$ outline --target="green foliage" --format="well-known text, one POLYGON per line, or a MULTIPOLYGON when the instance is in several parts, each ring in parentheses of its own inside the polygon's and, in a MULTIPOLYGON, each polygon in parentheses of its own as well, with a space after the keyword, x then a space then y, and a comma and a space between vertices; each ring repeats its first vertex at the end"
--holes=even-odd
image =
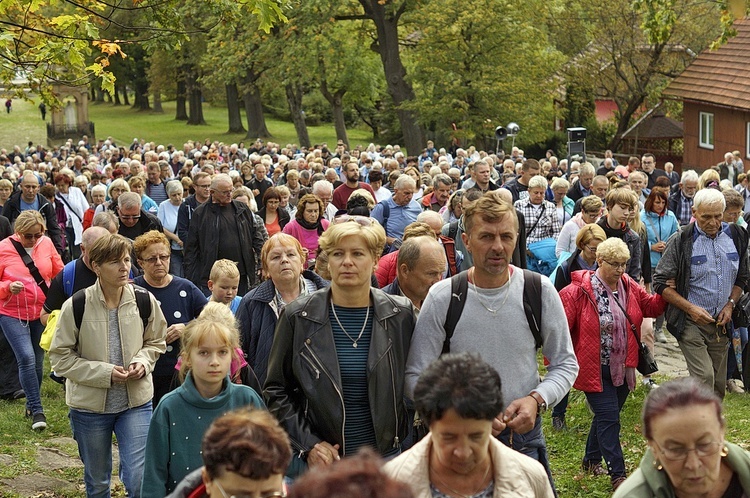
POLYGON ((409 69, 418 98, 411 107, 418 110, 425 126, 433 130, 450 129, 453 122, 457 126, 456 136, 464 143, 473 143, 482 148, 491 142, 496 127, 514 121, 520 125, 524 138, 532 142, 543 139, 552 119, 552 96, 556 83, 554 76, 563 58, 547 41, 546 33, 538 28, 542 21, 543 2, 535 1, 521 3, 508 1, 472 0, 469 4, 446 0, 430 0, 411 16, 419 21, 419 32, 413 37, 419 41, 409 53, 409 69))

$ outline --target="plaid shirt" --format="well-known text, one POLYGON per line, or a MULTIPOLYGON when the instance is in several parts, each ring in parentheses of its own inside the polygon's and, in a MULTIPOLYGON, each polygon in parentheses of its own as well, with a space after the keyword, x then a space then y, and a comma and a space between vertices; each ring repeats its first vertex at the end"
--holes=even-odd
POLYGON ((540 208, 531 205, 530 200, 528 198, 518 201, 514 204, 515 208, 521 212, 525 217, 526 235, 526 245, 548 238, 554 238, 556 241, 559 236, 562 226, 554 204, 545 200, 540 208), (537 217, 539 219, 537 224, 537 217))
POLYGON ((681 206, 679 224, 682 226, 689 224, 692 218, 692 211, 693 199, 685 197, 680 192, 680 200, 681 206))

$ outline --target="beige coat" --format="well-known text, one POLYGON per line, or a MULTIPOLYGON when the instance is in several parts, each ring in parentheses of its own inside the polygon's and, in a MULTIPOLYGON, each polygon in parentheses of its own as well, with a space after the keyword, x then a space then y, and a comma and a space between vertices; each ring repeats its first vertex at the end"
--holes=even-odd
MULTIPOLYGON (((490 437, 490 451, 494 468, 494 491, 493 496, 497 498, 509 496, 516 498, 553 498, 553 493, 546 472, 540 463, 528 457, 505 446, 495 438, 490 437)), ((410 485, 416 498, 432 498, 429 475, 429 458, 431 446, 431 434, 428 434, 412 448, 384 465, 385 473, 394 478, 410 485)))
MULTIPOLYGON (((76 329, 71 298, 67 300, 62 307, 49 353, 52 368, 58 375, 66 377, 66 403, 71 408, 100 413, 104 411, 107 391, 112 386, 111 377, 115 365, 109 363, 108 339, 108 311, 99 281, 85 290, 86 304, 80 331, 76 329)), ((129 285, 124 288, 118 312, 120 338, 125 369, 134 361, 145 366, 145 375, 140 379, 127 380, 126 384, 130 408, 141 406, 153 398, 153 386, 151 373, 158 358, 166 349, 166 321, 156 299, 151 295, 151 314, 145 331, 137 307, 133 287, 129 285)))

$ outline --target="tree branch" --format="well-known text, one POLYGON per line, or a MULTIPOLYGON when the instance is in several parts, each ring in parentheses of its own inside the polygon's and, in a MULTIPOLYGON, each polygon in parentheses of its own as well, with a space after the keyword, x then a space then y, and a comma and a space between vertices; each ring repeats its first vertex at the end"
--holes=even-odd
POLYGON ((366 14, 356 14, 354 15, 335 15, 333 18, 336 20, 372 20, 372 17, 366 14))

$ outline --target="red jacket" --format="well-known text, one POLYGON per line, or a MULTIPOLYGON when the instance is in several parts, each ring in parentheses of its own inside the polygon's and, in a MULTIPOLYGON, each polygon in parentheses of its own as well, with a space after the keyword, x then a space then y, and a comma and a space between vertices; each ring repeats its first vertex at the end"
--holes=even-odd
MULTIPOLYGON (((591 282, 593 271, 574 271, 571 276, 571 283, 559 293, 566 313, 574 350, 580 367, 578 376, 574 384, 576 389, 586 392, 602 392, 600 350, 601 346, 599 316, 596 304, 596 299, 591 282)), ((626 273, 621 276, 625 291, 626 311, 640 338, 640 328, 644 317, 657 317, 665 311, 666 303, 659 294, 650 295, 626 273)), ((627 324, 627 346, 626 367, 636 367, 638 363, 638 343, 627 324)))

